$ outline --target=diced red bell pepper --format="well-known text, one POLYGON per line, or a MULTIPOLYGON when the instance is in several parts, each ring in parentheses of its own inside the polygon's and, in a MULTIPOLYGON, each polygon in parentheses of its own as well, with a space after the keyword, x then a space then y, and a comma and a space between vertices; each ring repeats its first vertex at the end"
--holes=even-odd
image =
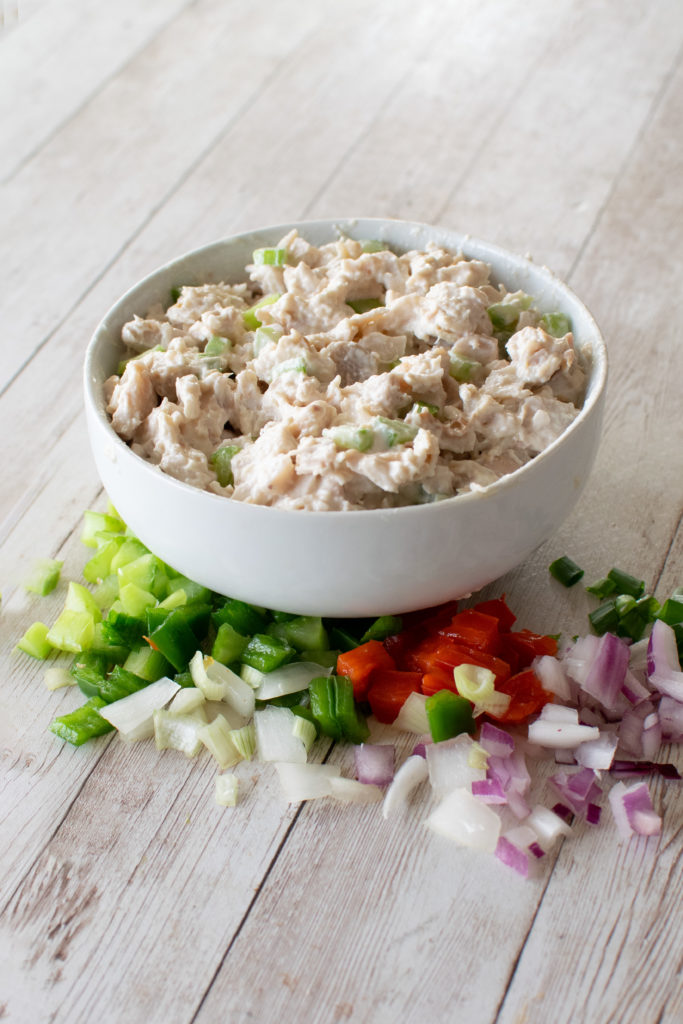
POLYGON ((396 718, 404 702, 412 692, 421 692, 422 674, 417 672, 383 669, 379 669, 372 673, 371 683, 367 693, 367 700, 374 715, 378 721, 385 723, 392 723, 396 718))
POLYGON ((509 677, 507 680, 495 685, 496 690, 510 695, 511 699, 510 705, 502 715, 490 715, 500 721, 515 723, 522 722, 539 711, 546 704, 552 701, 553 695, 544 691, 538 678, 530 668, 509 677))
POLYGON ((474 609, 467 609, 454 616, 448 625, 439 630, 441 635, 451 637, 466 647, 487 653, 496 654, 498 650, 499 640, 499 632, 498 619, 474 609))
POLYGON ((517 618, 507 605, 504 594, 501 598, 480 602, 474 605, 474 610, 494 617, 498 620, 499 628, 499 632, 504 633, 509 632, 517 618))
POLYGON ((380 641, 371 640, 338 656, 336 671, 338 675, 344 675, 351 679, 354 699, 358 701, 365 700, 374 670, 390 670, 395 669, 395 662, 380 641))
POLYGON ((438 638, 423 643, 410 657, 410 668, 427 673, 432 673, 437 669, 451 670, 461 664, 471 664, 490 669, 494 674, 497 681, 507 679, 510 675, 509 665, 501 659, 490 654, 473 650, 455 643, 447 638, 438 638))
POLYGON ((440 628, 448 624, 457 612, 458 601, 450 601, 441 605, 406 614, 402 616, 403 627, 400 633, 386 638, 384 644, 386 649, 394 659, 399 668, 408 669, 408 665, 404 664, 404 660, 414 648, 424 640, 437 633, 440 628))
POLYGON ((429 696, 442 690, 447 689, 456 692, 455 682, 452 670, 449 670, 434 666, 430 671, 423 674, 422 679, 422 693, 429 696))
POLYGON ((523 629, 501 636, 499 655, 512 663, 516 662, 517 670, 528 668, 536 657, 540 655, 555 655, 557 651, 557 642, 554 637, 537 634, 527 629, 523 629))

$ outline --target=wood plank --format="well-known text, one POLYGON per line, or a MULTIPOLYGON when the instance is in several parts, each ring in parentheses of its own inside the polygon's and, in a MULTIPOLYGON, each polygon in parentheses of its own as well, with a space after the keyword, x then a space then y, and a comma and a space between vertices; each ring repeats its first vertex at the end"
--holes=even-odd
POLYGON ((94 17, 91 3, 86 0, 52 0, 27 18, 28 12, 20 11, 23 17, 16 30, 4 40, 0 65, 0 122, 3 126, 3 146, 0 150, 0 182, 7 181, 89 98, 168 22, 187 5, 188 0, 150 0, 142 5, 132 0, 100 7, 94 17))

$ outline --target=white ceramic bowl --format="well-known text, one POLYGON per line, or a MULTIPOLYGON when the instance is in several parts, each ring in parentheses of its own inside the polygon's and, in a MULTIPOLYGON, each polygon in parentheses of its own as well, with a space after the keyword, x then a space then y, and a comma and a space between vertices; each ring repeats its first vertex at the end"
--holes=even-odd
POLYGON ((589 475, 599 442, 607 371, 605 344, 589 311, 552 272, 512 253, 445 229, 403 221, 360 219, 319 221, 268 227, 220 241, 173 260, 139 282, 112 307, 96 330, 88 348, 85 363, 85 403, 92 450, 100 477, 114 505, 140 539, 171 566, 214 590, 259 605, 291 612, 332 616, 369 616, 422 608, 471 593, 512 569, 553 533, 575 505, 589 475), (135 313, 142 314, 157 301, 167 302, 171 287, 217 280, 241 280, 254 248, 273 244, 294 226, 314 245, 330 241, 341 233, 358 238, 380 238, 396 251, 423 248, 431 241, 471 258, 484 259, 492 268, 494 280, 533 295, 541 311, 562 310, 571 317, 576 345, 590 377, 583 409, 564 434, 528 464, 484 490, 425 505, 384 510, 317 512, 256 506, 235 501, 180 483, 139 457, 114 433, 105 410, 103 382, 113 373, 122 354, 121 327, 135 313))

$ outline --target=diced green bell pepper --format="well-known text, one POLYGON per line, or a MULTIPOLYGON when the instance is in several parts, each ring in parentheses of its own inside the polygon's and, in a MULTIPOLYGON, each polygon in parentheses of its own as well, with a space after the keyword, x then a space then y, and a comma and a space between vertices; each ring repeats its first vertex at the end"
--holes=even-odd
POLYGON ((431 735, 434 742, 438 742, 449 739, 463 733, 474 733, 476 728, 472 711, 472 706, 467 699, 456 694, 450 690, 444 689, 428 697, 425 703, 425 707, 431 735))

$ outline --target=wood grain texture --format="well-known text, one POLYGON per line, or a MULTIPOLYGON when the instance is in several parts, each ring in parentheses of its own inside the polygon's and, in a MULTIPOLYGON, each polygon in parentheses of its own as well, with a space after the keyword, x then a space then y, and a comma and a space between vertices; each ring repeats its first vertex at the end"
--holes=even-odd
MULTIPOLYGON (((520 567, 486 589, 485 597, 505 591, 526 626, 542 631, 584 632, 591 601, 579 587, 567 592, 548 578, 547 563, 565 551, 582 563, 589 579, 620 563, 664 594, 683 579, 683 453, 680 400, 683 359, 676 318, 683 258, 682 232, 683 10, 678 0, 610 2, 598 0, 499 0, 331 2, 284 0, 258 15, 246 0, 154 0, 97 13, 85 0, 49 0, 0 40, 0 316, 1 570, 0 696, 0 1021, 201 1023, 306 1020, 314 1023, 457 1020, 467 1024, 677 1024, 683 1017, 681 970, 683 793, 678 785, 653 784, 653 799, 665 818, 662 840, 619 842, 612 828, 579 826, 526 884, 492 858, 476 857, 424 831, 428 803, 421 793, 398 818, 385 823, 377 806, 286 805, 269 766, 243 765, 243 802, 230 812, 213 804, 214 764, 105 738, 77 751, 45 734, 51 717, 80 703, 76 692, 48 693, 41 666, 13 652, 15 640, 36 617, 54 618, 65 589, 42 602, 26 596, 20 584, 37 554, 65 558, 65 578, 78 576, 86 554, 79 541, 81 509, 105 502, 90 458, 81 401, 81 363, 88 337, 108 306, 130 285, 169 257, 234 231, 304 217, 374 215, 436 221, 532 254, 564 275, 593 311, 609 343, 610 381, 602 446, 588 488, 564 526, 520 567)), ((329 756, 351 775, 350 751, 334 748, 329 756)))

